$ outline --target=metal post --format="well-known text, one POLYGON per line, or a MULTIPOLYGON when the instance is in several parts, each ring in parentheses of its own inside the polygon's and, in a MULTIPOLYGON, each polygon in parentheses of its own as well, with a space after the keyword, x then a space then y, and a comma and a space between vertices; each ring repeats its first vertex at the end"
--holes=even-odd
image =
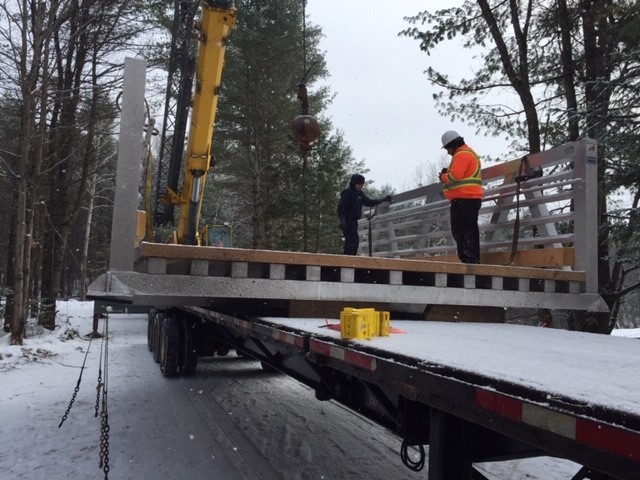
POLYGON ((598 167, 597 142, 588 138, 569 145, 573 150, 575 178, 583 178, 584 183, 576 187, 574 199, 575 211, 574 231, 575 235, 574 250, 575 270, 586 271, 586 293, 598 293, 598 227, 597 223, 598 197, 597 171, 598 167))

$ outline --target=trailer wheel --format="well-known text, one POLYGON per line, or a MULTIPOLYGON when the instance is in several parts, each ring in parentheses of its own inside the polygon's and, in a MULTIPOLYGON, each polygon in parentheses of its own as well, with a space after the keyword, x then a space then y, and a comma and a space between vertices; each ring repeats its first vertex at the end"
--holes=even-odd
POLYGON ((155 309, 151 309, 148 313, 147 337, 147 339, 148 350, 152 353, 154 348, 153 343, 153 322, 156 315, 156 313, 155 309))
POLYGON ((160 339, 160 367, 161 371, 164 376, 173 376, 177 374, 180 360, 180 336, 179 320, 174 317, 168 317, 162 323, 160 339))
POLYGON ((181 346, 180 351, 180 371, 182 375, 192 375, 195 373, 197 365, 199 352, 198 345, 199 335, 198 337, 199 325, 191 320, 187 319, 182 319, 180 323, 181 334, 180 339, 181 346))
POLYGON ((269 373, 274 373, 278 372, 278 370, 269 364, 263 361, 261 361, 261 366, 263 371, 269 373))
POLYGON ((152 348, 154 361, 158 363, 160 362, 161 346, 161 332, 162 326, 165 320, 165 313, 157 313, 154 317, 152 329, 152 348))

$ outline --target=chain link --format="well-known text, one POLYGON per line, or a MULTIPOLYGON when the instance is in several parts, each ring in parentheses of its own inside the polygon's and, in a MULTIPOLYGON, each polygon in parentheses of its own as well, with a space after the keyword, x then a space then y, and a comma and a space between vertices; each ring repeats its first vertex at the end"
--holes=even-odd
POLYGON ((84 358, 83 363, 81 367, 79 376, 70 401, 68 406, 59 423, 58 428, 61 428, 63 424, 67 419, 70 412, 73 406, 80 388, 82 377, 89 352, 91 346, 92 338, 90 338, 84 358))
POLYGON ((109 434, 110 428, 108 422, 108 413, 106 409, 106 394, 103 400, 103 409, 101 415, 101 425, 100 448, 100 453, 99 466, 103 471, 105 475, 105 480, 108 480, 108 474, 110 469, 109 464, 109 434))
POLYGON ((58 426, 59 429, 67 419, 71 409, 74 403, 76 398, 79 391, 79 389, 80 379, 79 379, 77 384, 72 395, 70 402, 65 412, 62 417, 60 422, 58 426))
MULTIPOLYGON (((96 414, 100 397, 100 392, 102 389, 102 407, 100 415, 101 419, 100 449, 99 458, 99 467, 104 473, 105 480, 108 480, 108 474, 110 469, 109 464, 109 433, 110 429, 108 419, 108 356, 109 314, 107 313, 105 318, 104 337, 104 342, 103 346, 104 352, 104 368, 100 371, 104 373, 104 380, 102 380, 102 376, 100 372, 99 375, 97 389, 96 414)), ((101 352, 101 365, 102 363, 102 350, 101 352)))

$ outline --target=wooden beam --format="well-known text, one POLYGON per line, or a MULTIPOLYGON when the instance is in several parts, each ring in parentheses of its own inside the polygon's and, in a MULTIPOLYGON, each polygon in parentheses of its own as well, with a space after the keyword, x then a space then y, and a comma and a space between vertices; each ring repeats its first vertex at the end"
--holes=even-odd
MULTIPOLYGON (((574 267, 574 250, 571 246, 561 248, 550 248, 521 250, 517 251, 513 261, 509 266, 515 266, 541 268, 560 268, 568 266, 574 267)), ((511 251, 504 251, 502 252, 487 252, 481 253, 480 264, 501 265, 505 266, 511 255, 511 251)), ((442 255, 427 257, 433 260, 448 262, 459 262, 457 255, 442 255)), ((421 259, 424 257, 416 257, 416 259, 421 259)))
POLYGON ((324 267, 367 269, 379 270, 455 274, 485 276, 495 276, 549 280, 584 282, 586 277, 585 272, 498 265, 466 264, 441 261, 439 257, 415 259, 399 259, 296 252, 196 246, 142 242, 138 250, 139 259, 157 257, 172 259, 204 259, 214 262, 227 262, 274 263, 288 265, 312 265, 324 267))

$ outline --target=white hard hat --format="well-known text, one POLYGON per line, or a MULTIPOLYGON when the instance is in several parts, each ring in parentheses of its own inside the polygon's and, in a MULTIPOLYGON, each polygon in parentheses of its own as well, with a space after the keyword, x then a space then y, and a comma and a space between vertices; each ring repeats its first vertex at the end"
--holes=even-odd
POLYGON ((441 139, 443 148, 444 148, 451 142, 456 139, 460 137, 460 136, 456 131, 450 130, 451 131, 447 131, 443 134, 441 139))

